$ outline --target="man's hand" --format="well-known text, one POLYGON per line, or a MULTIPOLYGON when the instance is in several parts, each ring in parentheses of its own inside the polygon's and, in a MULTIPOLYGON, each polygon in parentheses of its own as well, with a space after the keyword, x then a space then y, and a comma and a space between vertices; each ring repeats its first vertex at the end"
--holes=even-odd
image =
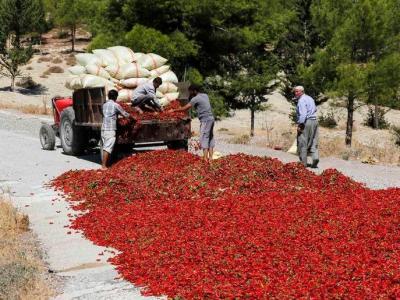
POLYGON ((170 113, 172 113, 176 111, 174 109, 170 109, 165 112, 170 113))
POLYGON ((121 85, 120 84, 116 84, 115 86, 118 91, 122 90, 123 89, 125 88, 121 85))

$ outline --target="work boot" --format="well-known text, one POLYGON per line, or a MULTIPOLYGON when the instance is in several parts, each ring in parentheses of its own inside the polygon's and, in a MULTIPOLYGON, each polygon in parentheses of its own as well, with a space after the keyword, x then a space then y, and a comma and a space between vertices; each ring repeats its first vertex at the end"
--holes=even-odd
POLYGON ((317 158, 315 161, 314 159, 311 165, 311 168, 318 168, 318 165, 319 161, 317 158))

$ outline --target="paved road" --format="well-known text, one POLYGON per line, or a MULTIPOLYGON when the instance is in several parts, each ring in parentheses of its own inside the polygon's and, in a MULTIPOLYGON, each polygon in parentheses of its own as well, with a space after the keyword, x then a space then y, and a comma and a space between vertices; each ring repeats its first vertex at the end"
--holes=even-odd
POLYGON ((88 169, 99 168, 99 159, 97 153, 78 158, 64 155, 59 147, 54 151, 45 151, 41 149, 38 134, 41 122, 52 120, 0 111, 0 138, 1 142, 0 153, 0 188, 8 190, 13 194, 16 206, 29 215, 32 229, 37 235, 45 251, 49 268, 62 278, 64 283, 61 289, 62 293, 55 299, 156 299, 151 297, 142 297, 138 289, 131 284, 122 280, 113 279, 118 275, 113 267, 106 262, 107 256, 98 256, 105 248, 96 246, 82 237, 80 233, 67 234, 69 229, 63 227, 69 223, 67 214, 74 212, 69 209, 67 204, 51 190, 46 189, 43 185, 53 178, 71 169, 88 169))
MULTIPOLYGON (((79 233, 67 234, 68 214, 73 212, 68 209, 68 205, 51 190, 45 188, 44 184, 48 182, 53 178, 71 169, 88 169, 99 168, 99 154, 95 153, 78 158, 64 155, 59 147, 54 151, 42 151, 38 137, 39 127, 43 121, 52 122, 49 118, 42 118, 4 111, 0 111, 0 187, 7 189, 13 194, 16 205, 29 215, 32 228, 37 235, 47 255, 47 260, 51 269, 64 279, 65 283, 62 288, 62 294, 56 298, 61 299, 152 299, 140 296, 139 290, 132 285, 122 280, 114 279, 117 274, 112 266, 106 263, 107 256, 97 256, 105 249, 94 245, 89 241, 83 238, 79 233)), ((365 183, 371 188, 400 187, 400 168, 396 167, 364 165, 358 162, 346 161, 333 158, 322 159, 320 172, 327 168, 336 168, 355 179, 365 183)), ((276 157, 286 162, 298 160, 295 156, 278 151, 246 145, 232 145, 219 142, 216 149, 224 154, 242 152, 256 155, 276 157)), ((199 125, 194 123, 195 128, 199 125)))

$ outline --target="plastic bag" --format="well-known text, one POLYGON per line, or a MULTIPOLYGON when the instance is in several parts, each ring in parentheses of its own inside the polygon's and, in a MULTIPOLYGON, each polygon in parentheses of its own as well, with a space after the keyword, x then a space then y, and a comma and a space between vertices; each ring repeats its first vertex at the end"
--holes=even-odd
POLYGON ((168 60, 158 55, 153 53, 149 53, 149 54, 142 55, 137 61, 141 66, 149 70, 157 69, 158 68, 164 65, 168 60))

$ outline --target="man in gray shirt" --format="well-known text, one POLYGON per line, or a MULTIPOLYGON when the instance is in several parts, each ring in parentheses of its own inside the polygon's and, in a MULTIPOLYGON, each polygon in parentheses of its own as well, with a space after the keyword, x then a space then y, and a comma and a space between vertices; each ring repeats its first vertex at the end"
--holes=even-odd
POLYGON ((318 131, 317 110, 314 99, 304 93, 304 89, 301 85, 294 88, 295 98, 298 99, 296 111, 297 115, 298 133, 297 137, 298 151, 300 160, 307 168, 307 154, 311 152, 312 160, 311 167, 316 169, 319 161, 318 140, 318 131))
POLYGON ((184 106, 178 109, 172 111, 185 111, 193 107, 196 109, 197 114, 200 121, 200 145, 203 150, 203 156, 206 161, 212 160, 215 144, 214 134, 213 132, 215 119, 213 114, 208 95, 204 93, 200 93, 200 88, 194 84, 189 87, 189 96, 190 102, 184 106))
POLYGON ((132 106, 137 108, 137 109, 141 114, 144 109, 148 108, 154 111, 163 111, 157 99, 156 94, 156 89, 162 84, 162 80, 159 76, 152 81, 153 82, 148 82, 137 87, 134 91, 132 98, 132 106))

